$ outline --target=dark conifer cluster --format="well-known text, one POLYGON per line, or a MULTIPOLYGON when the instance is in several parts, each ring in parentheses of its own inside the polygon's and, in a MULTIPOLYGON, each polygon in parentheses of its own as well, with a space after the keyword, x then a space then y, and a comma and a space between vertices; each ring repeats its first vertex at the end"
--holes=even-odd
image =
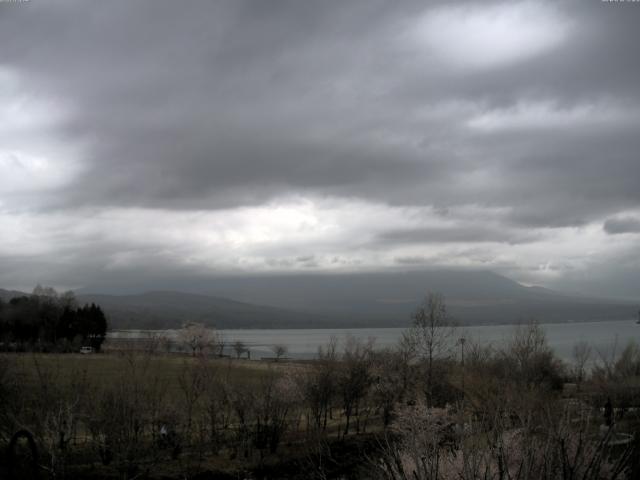
POLYGON ((4 350, 25 351, 29 350, 66 352, 76 351, 82 346, 90 346, 98 351, 106 337, 107 319, 100 306, 94 304, 79 306, 72 292, 58 294, 54 289, 37 286, 32 294, 13 298, 6 302, 0 301, 0 349, 4 350))

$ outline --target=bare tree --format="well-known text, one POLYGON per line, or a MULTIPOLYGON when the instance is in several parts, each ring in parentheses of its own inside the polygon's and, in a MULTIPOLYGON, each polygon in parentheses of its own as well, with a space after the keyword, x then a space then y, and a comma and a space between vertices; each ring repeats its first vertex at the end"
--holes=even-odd
POLYGON ((615 372, 617 377, 622 379, 636 377, 640 376, 640 347, 632 340, 630 340, 622 351, 614 366, 615 372))
POLYGON ((450 478, 442 474, 445 466, 453 455, 453 451, 444 448, 450 436, 450 426, 453 422, 446 411, 428 408, 424 404, 405 408, 395 424, 395 438, 387 434, 381 444, 382 455, 376 459, 375 464, 380 473, 379 478, 387 480, 436 480, 442 478, 450 478))
POLYGON ((321 431, 313 431, 308 437, 303 446, 305 454, 302 464, 305 472, 311 480, 327 480, 334 477, 330 475, 332 470, 339 466, 340 462, 334 456, 331 448, 331 444, 325 432, 321 431))
POLYGON ((333 336, 326 347, 322 346, 318 347, 318 357, 308 370, 303 371, 297 378, 297 382, 301 398, 308 410, 307 419, 307 427, 313 426, 317 430, 326 430, 328 420, 331 410, 331 405, 337 392, 337 375, 339 367, 337 355, 337 339, 333 336))
POLYGON ((288 350, 287 346, 283 344, 277 344, 272 346, 272 350, 276 356, 276 361, 280 360, 281 358, 287 354, 288 350))
POLYGON ((242 354, 247 350, 245 344, 241 341, 238 340, 233 343, 233 349, 236 354, 237 358, 238 360, 242 354))
POLYGON ((359 431, 360 425, 359 412, 362 400, 364 399, 371 385, 371 377, 372 341, 366 344, 360 340, 354 337, 348 337, 345 345, 343 358, 338 376, 338 388, 342 398, 342 403, 343 411, 346 421, 344 432, 345 436, 349 433, 351 417, 355 416, 357 421, 355 430, 359 431))
POLYGON ((254 403, 254 417, 255 415, 253 438, 254 446, 262 452, 268 448, 270 453, 275 453, 283 435, 289 426, 289 414, 295 403, 298 391, 290 376, 279 376, 271 371, 258 382, 254 403))
POLYGON ((386 429, 390 424, 393 417, 396 404, 405 396, 410 380, 410 372, 402 349, 388 349, 377 352, 374 352, 372 358, 372 378, 371 397, 377 410, 382 415, 383 425, 386 429))
POLYGON ((144 459, 154 454, 155 449, 145 440, 150 432, 150 427, 162 412, 156 411, 163 406, 163 393, 165 389, 165 381, 152 369, 153 357, 149 355, 139 355, 127 351, 119 359, 122 363, 119 369, 119 376, 99 391, 91 402, 92 408, 88 425, 94 443, 104 464, 112 464, 119 472, 122 479, 136 478, 140 473, 140 466, 144 459))
POLYGON ((235 435, 234 456, 241 454, 246 458, 250 455, 251 422, 256 406, 254 387, 246 383, 239 382, 228 384, 227 396, 230 407, 234 414, 234 431, 235 435))
POLYGON ((24 417, 24 412, 20 412, 18 420, 22 427, 30 431, 39 441, 39 447, 43 447, 44 455, 40 458, 41 466, 47 470, 52 477, 64 477, 66 467, 69 445, 86 402, 86 398, 89 387, 89 382, 86 370, 73 370, 69 376, 63 374, 60 363, 51 363, 41 362, 35 354, 31 359, 37 376, 36 389, 29 394, 25 391, 21 403, 29 406, 32 411, 30 415, 24 417))
POLYGON ((554 387, 560 387, 562 383, 563 364, 554 354, 547 341, 544 329, 533 320, 516 327, 512 338, 503 354, 506 361, 505 367, 507 368, 506 376, 519 383, 539 386, 543 384, 554 387))
POLYGON ((187 439, 191 441, 193 418, 199 402, 204 393, 206 377, 206 359, 197 359, 192 362, 185 359, 178 377, 178 384, 183 403, 184 413, 186 422, 185 429, 187 439))
POLYGON ((158 337, 159 346, 166 354, 171 353, 173 346, 173 342, 171 338, 165 334, 163 334, 158 337))
POLYGON ((431 405, 433 394, 434 359, 450 356, 455 331, 455 327, 447 311, 444 296, 439 293, 429 292, 413 315, 413 324, 407 336, 414 346, 417 353, 426 360, 426 391, 429 405, 431 405))
POLYGON ((209 445, 213 453, 217 454, 224 442, 226 434, 230 426, 231 420, 231 407, 228 394, 229 386, 228 387, 229 379, 222 375, 216 363, 210 361, 206 366, 204 373, 204 387, 202 400, 204 407, 201 414, 203 418, 208 438, 209 445))
POLYGON ((16 362, 13 358, 6 356, 0 356, 0 402, 3 406, 0 410, 0 442, 7 443, 16 430, 15 412, 13 410, 20 409, 21 387, 21 383, 17 374, 16 362))
POLYGON ((223 336, 220 332, 216 331, 215 330, 211 344, 212 349, 215 356, 219 357, 223 356, 226 344, 225 340, 223 336))
POLYGON ((71 290, 66 291, 59 295, 59 302, 62 309, 68 308, 71 309, 77 309, 79 305, 74 292, 71 290))
POLYGON ((585 378, 587 365, 591 358, 592 348, 586 341, 581 341, 574 344, 572 352, 573 366, 573 371, 576 382, 579 384, 583 382, 585 378))
POLYGON ((577 479, 587 480, 625 478, 634 478, 631 474, 632 445, 616 448, 611 429, 603 436, 593 436, 591 428, 592 420, 586 411, 566 409, 554 402, 544 406, 545 414, 540 416, 540 405, 513 420, 500 412, 494 412, 470 422, 465 426, 464 437, 456 428, 456 417, 446 410, 427 408, 419 405, 407 408, 394 424, 394 433, 383 438, 382 453, 371 460, 380 474, 376 478, 392 480, 435 480, 439 479, 480 480, 514 480, 539 479, 544 480, 577 479))

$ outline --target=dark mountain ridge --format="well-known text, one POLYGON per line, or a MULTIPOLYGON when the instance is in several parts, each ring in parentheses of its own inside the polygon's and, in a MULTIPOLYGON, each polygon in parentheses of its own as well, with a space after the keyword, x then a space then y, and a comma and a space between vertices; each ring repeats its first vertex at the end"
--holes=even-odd
MULTIPOLYGON (((82 303, 96 303, 102 306, 109 318, 112 328, 177 328, 189 321, 199 322, 219 328, 302 328, 369 327, 379 326, 402 327, 409 325, 411 315, 427 291, 437 291, 444 294, 450 313, 457 322, 465 324, 484 324, 513 323, 533 319, 544 323, 635 319, 638 305, 627 302, 566 294, 536 286, 525 286, 503 276, 487 271, 430 270, 426 271, 344 274, 289 275, 216 278, 190 285, 191 291, 154 290, 145 292, 114 295, 78 292, 78 300, 82 303)), ((6 299, 21 292, 0 291, 0 298, 6 299)))
POLYGON ((223 296, 248 302, 276 306, 292 310, 319 313, 342 319, 346 324, 353 322, 392 326, 406 325, 411 314, 427 291, 443 292, 451 314, 461 323, 512 323, 532 318, 541 322, 592 321, 634 318, 636 305, 628 302, 565 294, 537 286, 529 287, 489 271, 427 270, 422 271, 320 275, 293 275, 266 277, 239 277, 211 280, 204 288, 223 296))
POLYGON ((114 328, 178 328, 188 322, 196 322, 219 328, 307 328, 331 324, 330 319, 308 313, 294 312, 274 307, 251 304, 214 296, 172 291, 152 291, 139 294, 123 295, 87 294, 77 296, 80 303, 93 302, 101 305, 108 315, 114 328))
POLYGON ((0 287, 0 300, 7 302, 11 299, 17 297, 28 295, 29 294, 19 291, 13 290, 9 290, 1 289, 0 287))

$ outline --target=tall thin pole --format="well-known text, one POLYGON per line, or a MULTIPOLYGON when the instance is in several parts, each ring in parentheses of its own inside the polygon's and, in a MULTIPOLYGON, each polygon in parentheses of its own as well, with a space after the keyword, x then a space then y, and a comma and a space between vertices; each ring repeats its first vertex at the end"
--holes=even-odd
MULTIPOLYGON (((464 348, 466 339, 463 337, 460 338, 461 350, 461 357, 462 379, 461 385, 462 389, 461 416, 460 437, 460 441, 463 442, 465 434, 465 371, 464 352, 464 348)), ((464 454, 465 456, 465 448, 461 448, 463 465, 465 461, 464 454)))
POLYGON ((464 406, 465 390, 465 369, 464 352, 464 348, 466 340, 464 337, 460 337, 461 349, 461 355, 462 377, 462 394, 463 404, 464 406))

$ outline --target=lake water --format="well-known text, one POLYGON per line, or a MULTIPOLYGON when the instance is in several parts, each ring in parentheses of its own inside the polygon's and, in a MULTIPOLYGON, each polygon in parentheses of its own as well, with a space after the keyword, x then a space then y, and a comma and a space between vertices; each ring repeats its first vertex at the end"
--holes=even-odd
MULTIPOLYGON (((337 337, 340 346, 349 335, 365 340, 371 337, 375 338, 375 345, 381 348, 396 345, 405 329, 401 328, 355 328, 351 329, 258 329, 220 330, 226 344, 230 346, 233 342, 242 341, 251 351, 251 358, 273 357, 272 347, 277 344, 284 344, 288 349, 288 356, 301 359, 312 358, 316 355, 319 346, 326 345, 332 337, 337 337)), ((640 326, 632 320, 622 321, 551 324, 542 324, 549 344, 560 358, 570 361, 573 347, 578 341, 587 341, 596 353, 609 354, 615 349, 619 352, 630 340, 640 344, 640 326)), ((497 325, 493 326, 475 326, 459 327, 455 335, 484 344, 492 344, 498 347, 512 336, 516 327, 512 325, 497 325)), ((110 332, 109 336, 113 338, 143 338, 159 334, 164 334, 172 338, 176 335, 176 330, 159 331, 130 330, 110 332)))

